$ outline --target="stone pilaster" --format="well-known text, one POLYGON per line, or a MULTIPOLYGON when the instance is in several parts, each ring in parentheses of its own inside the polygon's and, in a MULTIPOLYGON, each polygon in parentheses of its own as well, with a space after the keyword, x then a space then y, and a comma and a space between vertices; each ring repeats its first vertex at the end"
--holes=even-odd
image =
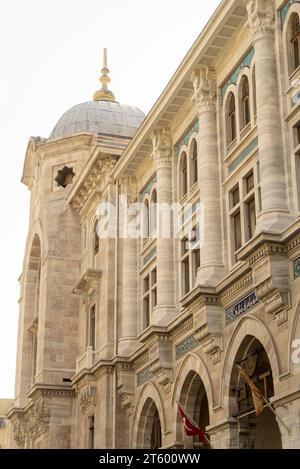
POLYGON ((173 256, 174 252, 173 235, 173 218, 171 210, 172 202, 172 141, 170 131, 167 129, 158 128, 152 133, 153 151, 153 156, 156 164, 157 176, 157 198, 159 219, 158 222, 157 245, 157 306, 152 313, 152 325, 165 325, 175 316, 174 297, 174 273, 173 256), (170 233, 162 233, 162 229, 163 223, 166 219, 168 209, 170 214, 170 233), (166 209, 166 214, 163 213, 166 209))
POLYGON ((277 421, 281 433, 282 445, 282 449, 296 449, 300 447, 300 392, 298 389, 297 391, 286 396, 278 397, 274 396, 271 400, 271 402, 275 409, 277 416, 277 421))
POLYGON ((211 445, 213 449, 239 449, 238 425, 236 419, 229 417, 229 418, 215 424, 213 424, 206 428, 210 438, 211 445))
POLYGON ((200 200, 203 212, 203 226, 200 227, 202 231, 202 244, 200 252, 201 262, 197 280, 198 284, 213 285, 222 277, 224 269, 222 251, 223 253, 221 226, 220 188, 218 161, 218 140, 216 116, 216 83, 205 68, 192 74, 192 79, 194 86, 194 99, 197 106, 200 124, 199 129, 198 162, 198 180, 200 191, 200 200))
POLYGON ((135 181, 131 178, 123 178, 120 182, 120 195, 123 201, 127 203, 127 207, 124 207, 126 213, 125 217, 121 223, 121 231, 120 235, 122 244, 122 301, 121 324, 121 335, 118 344, 118 355, 126 355, 130 354, 136 345, 137 331, 137 239, 131 231, 129 225, 135 215, 128 205, 136 203, 135 181))
POLYGON ((248 12, 248 21, 252 34, 255 53, 256 90, 257 102, 257 120, 259 147, 259 156, 261 180, 262 204, 262 213, 258 220, 257 230, 279 231, 288 224, 290 220, 288 210, 287 200, 281 123, 275 49, 275 5, 273 0, 245 0, 248 12))

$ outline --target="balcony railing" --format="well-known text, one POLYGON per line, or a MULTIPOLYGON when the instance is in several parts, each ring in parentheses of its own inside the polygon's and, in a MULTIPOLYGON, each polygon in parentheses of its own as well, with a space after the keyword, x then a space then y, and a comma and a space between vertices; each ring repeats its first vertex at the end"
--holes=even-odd
POLYGON ((91 346, 88 346, 86 352, 81 356, 77 358, 76 363, 76 373, 78 373, 82 370, 84 369, 88 369, 92 368, 93 364, 95 363, 96 353, 91 346))

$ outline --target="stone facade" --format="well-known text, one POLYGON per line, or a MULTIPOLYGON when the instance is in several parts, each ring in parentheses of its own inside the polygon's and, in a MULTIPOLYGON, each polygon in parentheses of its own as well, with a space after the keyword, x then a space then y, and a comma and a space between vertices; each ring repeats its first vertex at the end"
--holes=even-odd
POLYGON ((4 399, 0 399, 0 449, 9 449, 11 446, 11 432, 12 426, 11 428, 11 423, 6 417, 6 411, 7 413, 9 407, 13 404, 13 400, 4 399))
MULTIPOLYGON (((197 441, 185 435, 177 404, 179 400, 200 426, 206 429, 213 448, 300 448, 300 114, 300 3, 296 1, 266 0, 224 0, 189 52, 168 86, 133 137, 114 133, 90 133, 86 131, 53 139, 30 138, 22 177, 31 194, 30 225, 21 283, 20 313, 15 402, 8 415, 12 423, 15 448, 191 448, 200 446, 197 441), (119 211, 107 213, 108 236, 99 236, 98 222, 104 202, 119 208, 124 195, 131 204, 138 202, 144 207, 142 237, 128 236, 119 211), (236 365, 241 363, 277 414, 267 408, 259 418, 254 414, 251 394, 236 365), (176 213, 183 222, 178 231, 172 223, 167 237, 159 231, 164 217, 161 208, 176 204, 176 213), (199 202, 201 206, 200 225, 196 215, 199 202)), ((106 61, 98 100, 115 101, 112 93, 107 91, 108 73, 106 61)), ((128 219, 134 223, 134 212, 129 212, 128 219)))

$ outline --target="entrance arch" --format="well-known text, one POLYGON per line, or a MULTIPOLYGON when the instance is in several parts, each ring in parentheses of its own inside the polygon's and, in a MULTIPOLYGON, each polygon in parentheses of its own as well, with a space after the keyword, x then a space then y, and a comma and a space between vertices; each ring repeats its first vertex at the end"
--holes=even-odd
POLYGON ((137 448, 146 449, 156 449, 161 448, 162 444, 162 436, 161 423, 158 410, 154 401, 149 396, 145 402, 141 412, 138 424, 137 437, 137 448))
MULTIPOLYGON (((179 401, 189 415, 203 431, 210 424, 208 399, 204 385, 202 380, 198 373, 194 371, 190 371, 187 375, 181 389, 179 401)), ((177 411, 176 424, 176 442, 182 442, 183 448, 196 448, 200 446, 209 448, 209 444, 205 444, 199 443, 199 436, 192 437, 186 435, 182 419, 177 411)))
POLYGON ((237 363, 242 367, 254 383, 268 401, 274 394, 274 385, 272 369, 268 355, 262 343, 255 336, 247 335, 240 345, 235 357, 231 373, 229 391, 229 415, 237 419, 238 425, 239 448, 268 449, 280 449, 282 446, 280 430, 274 414, 271 409, 266 406, 263 412, 260 416, 256 416, 252 398, 251 390, 239 370, 237 363))

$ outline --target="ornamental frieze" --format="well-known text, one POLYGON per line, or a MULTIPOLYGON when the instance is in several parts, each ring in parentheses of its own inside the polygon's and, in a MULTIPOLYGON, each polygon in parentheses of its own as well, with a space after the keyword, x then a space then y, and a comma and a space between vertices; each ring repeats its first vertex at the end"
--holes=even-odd
POLYGON ((250 310, 259 304, 259 299, 258 299, 255 291, 253 291, 241 300, 229 308, 225 310, 225 317, 226 325, 230 324, 231 323, 250 310))

